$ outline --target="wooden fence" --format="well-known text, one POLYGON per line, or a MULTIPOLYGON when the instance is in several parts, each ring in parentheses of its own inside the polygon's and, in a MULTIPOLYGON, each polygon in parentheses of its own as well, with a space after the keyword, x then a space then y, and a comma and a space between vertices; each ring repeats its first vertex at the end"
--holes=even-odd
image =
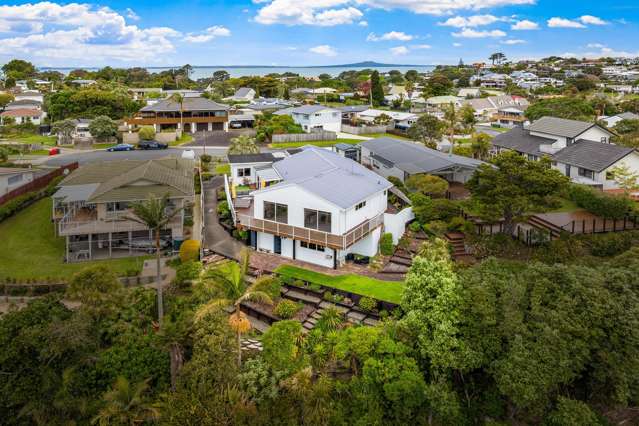
POLYGON ((77 169, 79 165, 77 161, 58 168, 44 175, 37 178, 32 181, 13 190, 0 197, 0 205, 13 199, 29 192, 40 190, 44 188, 55 178, 62 175, 67 168, 70 171, 77 169))
POLYGON ((363 134, 371 134, 386 133, 388 129, 393 128, 385 125, 373 126, 353 126, 342 124, 342 132, 358 135, 363 134))
POLYGON ((337 133, 330 131, 318 131, 318 132, 295 134, 274 134, 272 137, 272 143, 278 143, 300 142, 313 141, 337 140, 337 133))

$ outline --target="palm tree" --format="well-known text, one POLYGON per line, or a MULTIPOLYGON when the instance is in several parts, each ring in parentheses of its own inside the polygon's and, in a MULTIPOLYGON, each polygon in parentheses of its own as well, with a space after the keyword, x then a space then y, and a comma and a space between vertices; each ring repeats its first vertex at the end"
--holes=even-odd
POLYGON ((161 253, 160 238, 160 232, 183 208, 170 208, 168 194, 161 198, 151 196, 148 200, 132 203, 131 208, 134 216, 128 216, 128 219, 144 225, 155 234, 156 258, 156 281, 157 293, 158 315, 158 323, 161 324, 163 315, 163 306, 162 287, 160 273, 160 257, 161 253))
POLYGON ((149 421, 158 419, 160 414, 159 409, 151 404, 144 398, 144 394, 149 388, 149 379, 132 386, 126 378, 122 377, 118 377, 111 390, 107 391, 103 396, 103 400, 104 406, 92 420, 92 424, 107 425, 117 424, 122 425, 136 425, 149 421))
POLYGON ((183 110, 184 96, 179 93, 175 93, 171 95, 169 99, 174 102, 178 103, 180 107, 180 128, 182 132, 183 133, 184 133, 183 112, 183 110))
POLYGON ((238 349, 238 366, 241 366, 241 334, 250 330, 251 324, 247 317, 241 310, 241 303, 245 301, 253 301, 270 305, 274 302, 265 289, 265 285, 269 281, 257 279, 252 285, 248 282, 247 277, 250 261, 250 251, 244 247, 241 252, 239 263, 232 262, 208 271, 204 275, 204 280, 210 280, 225 292, 225 298, 211 301, 198 310, 195 315, 195 320, 199 321, 214 309, 224 306, 233 305, 235 310, 229 317, 229 324, 236 334, 238 349))
POLYGON ((255 141, 255 139, 247 135, 241 135, 231 139, 231 144, 229 145, 228 154, 256 154, 260 152, 260 150, 255 141))
POLYGON ((490 135, 483 133, 477 133, 472 136, 471 141, 471 149, 474 157, 482 160, 488 157, 488 155, 492 146, 491 139, 490 135))
POLYGON ((454 146, 454 137, 455 131, 459 117, 459 115, 456 109, 454 104, 452 102, 444 109, 444 119, 448 133, 450 138, 449 142, 451 143, 451 153, 454 146))

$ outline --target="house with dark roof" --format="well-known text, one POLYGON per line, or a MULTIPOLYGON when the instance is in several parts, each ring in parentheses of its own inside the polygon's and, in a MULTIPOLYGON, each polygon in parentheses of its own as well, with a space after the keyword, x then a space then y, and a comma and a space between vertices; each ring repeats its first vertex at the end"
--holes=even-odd
POLYGON ((494 152, 498 152, 506 150, 516 151, 530 160, 538 160, 544 156, 551 158, 553 167, 560 171, 574 182, 584 184, 603 189, 614 189, 618 187, 614 179, 613 171, 616 167, 625 165, 634 173, 639 173, 639 154, 635 149, 616 145, 610 142, 611 132, 594 123, 550 117, 544 117, 532 123, 526 128, 516 127, 508 132, 496 136, 493 141, 494 152))
POLYGON ((393 186, 387 180, 356 162, 329 150, 306 145, 300 151, 276 160, 272 164, 257 171, 277 179, 274 183, 251 192, 247 197, 230 197, 237 227, 250 231, 250 244, 256 250, 277 254, 287 258, 300 260, 326 267, 336 268, 344 263, 349 254, 372 256, 376 255, 383 227, 395 229, 397 241, 403 233, 406 221, 413 218, 410 210, 400 215, 387 214, 387 191, 393 186), (397 221, 400 226, 392 226, 397 221))
POLYGON ((212 101, 203 97, 197 96, 192 97, 184 96, 181 103, 171 98, 161 100, 156 103, 144 107, 132 117, 124 121, 130 126, 153 126, 157 132, 164 130, 180 130, 192 133, 199 131, 228 131, 229 113, 229 106, 212 101))
POLYGON ((170 209, 181 209, 161 232, 163 248, 177 248, 185 238, 184 220, 188 215, 194 200, 194 161, 176 158, 164 158, 155 160, 125 160, 96 162, 81 166, 62 180, 53 196, 53 218, 57 235, 64 237, 66 241, 66 258, 68 262, 93 259, 127 256, 144 253, 154 250, 154 239, 147 227, 131 219, 131 203, 147 200, 152 197, 168 197, 170 209))
POLYGON ((426 147, 420 144, 388 137, 383 137, 361 142, 361 163, 386 178, 393 176, 403 181, 416 174, 428 174, 437 175, 451 182, 465 183, 483 162, 479 160, 453 154, 446 153, 426 147))

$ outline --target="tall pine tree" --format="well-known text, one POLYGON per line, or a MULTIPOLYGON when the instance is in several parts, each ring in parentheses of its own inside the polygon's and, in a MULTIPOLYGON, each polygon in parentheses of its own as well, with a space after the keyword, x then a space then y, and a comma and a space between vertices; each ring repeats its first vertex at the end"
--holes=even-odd
POLYGON ((384 100, 384 94, 382 85, 380 80, 378 71, 374 70, 371 75, 371 82, 372 100, 373 106, 378 106, 382 104, 384 100))

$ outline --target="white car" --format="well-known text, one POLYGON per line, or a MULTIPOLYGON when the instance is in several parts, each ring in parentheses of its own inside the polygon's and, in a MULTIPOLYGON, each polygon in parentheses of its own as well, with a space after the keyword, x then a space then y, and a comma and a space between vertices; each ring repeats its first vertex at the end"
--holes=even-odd
POLYGON ((184 150, 182 153, 181 158, 183 159, 187 159, 194 160, 196 156, 194 151, 192 150, 184 150))

